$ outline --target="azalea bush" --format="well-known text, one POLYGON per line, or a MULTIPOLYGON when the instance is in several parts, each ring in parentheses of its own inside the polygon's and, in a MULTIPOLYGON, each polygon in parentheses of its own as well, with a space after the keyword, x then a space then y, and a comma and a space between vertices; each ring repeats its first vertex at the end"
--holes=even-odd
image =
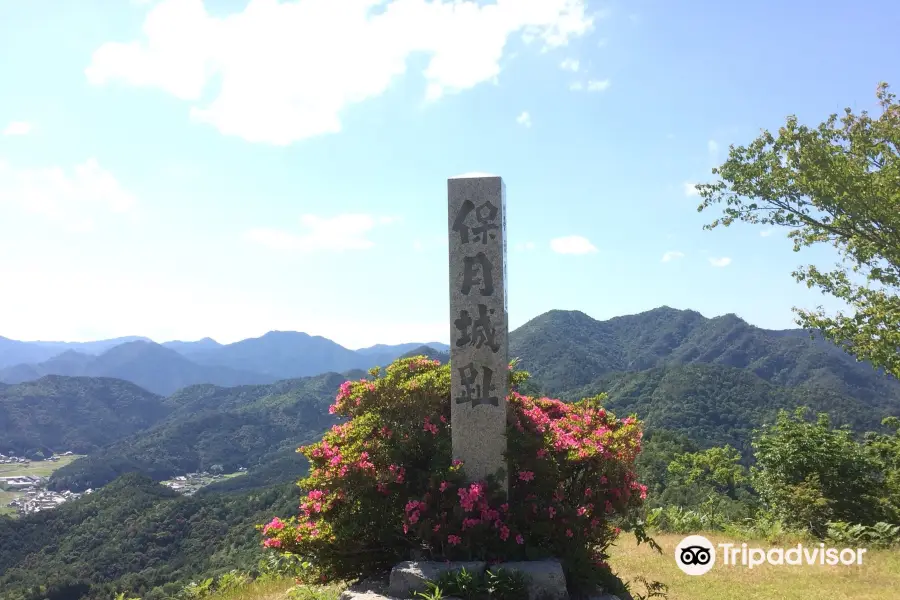
MULTIPOLYGON (((509 561, 559 557, 570 577, 592 584, 608 575, 607 549, 624 528, 635 532, 639 541, 647 541, 636 515, 646 495, 646 487, 635 481, 634 462, 641 445, 642 427, 633 417, 618 419, 601 406, 602 396, 571 403, 510 393, 508 405, 508 495, 495 480, 468 482, 464 464, 452 460, 450 428, 450 367, 424 357, 397 360, 383 371, 370 370, 371 379, 343 383, 331 411, 348 419, 327 432, 319 443, 298 449, 310 460, 310 474, 298 484, 305 493, 297 517, 260 526, 266 547, 301 557, 306 568, 305 580, 351 579, 383 571, 399 561, 412 559, 509 561)), ((509 367, 511 389, 515 391, 528 375, 509 367)))

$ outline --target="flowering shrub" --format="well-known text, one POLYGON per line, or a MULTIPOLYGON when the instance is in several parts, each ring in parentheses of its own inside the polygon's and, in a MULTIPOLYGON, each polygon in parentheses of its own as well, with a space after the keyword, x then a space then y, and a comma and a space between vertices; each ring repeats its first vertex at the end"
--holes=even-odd
MULTIPOLYGON (((371 370, 372 379, 343 383, 331 411, 349 419, 325 434, 319 443, 299 449, 312 463, 308 476, 298 484, 305 492, 298 517, 261 526, 265 546, 301 556, 317 580, 366 576, 409 558, 500 561, 559 557, 570 574, 604 571, 607 548, 634 515, 646 496, 646 487, 636 482, 633 469, 641 438, 640 424, 631 417, 619 420, 602 408, 599 397, 570 404, 555 400, 510 393, 507 426, 509 479, 508 497, 494 481, 467 483, 463 464, 451 460, 449 367, 423 357, 397 360, 384 371, 371 370)), ((510 384, 514 390, 528 375, 510 368, 510 384)))

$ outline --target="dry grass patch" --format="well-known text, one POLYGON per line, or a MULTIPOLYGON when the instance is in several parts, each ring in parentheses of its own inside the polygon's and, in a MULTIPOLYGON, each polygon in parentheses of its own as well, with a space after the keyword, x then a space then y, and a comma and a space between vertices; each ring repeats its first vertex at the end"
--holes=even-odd
POLYGON ((0 464, 0 477, 40 476, 43 477, 48 477, 56 470, 78 459, 83 457, 83 455, 62 456, 58 461, 34 461, 27 464, 0 464))
MULTIPOLYGON (((643 576, 649 581, 659 580, 669 586, 668 600, 808 600, 812 598, 827 598, 831 600, 875 600, 900 599, 900 550, 867 550, 861 566, 792 565, 772 566, 766 564, 752 569, 742 566, 722 566, 722 558, 718 555, 716 565, 708 574, 700 576, 687 576, 677 567, 674 557, 675 546, 686 536, 669 534, 658 534, 655 538, 663 549, 662 555, 643 545, 639 547, 632 541, 624 541, 612 549, 610 564, 623 580, 631 580, 643 576)), ((720 534, 704 533, 715 544, 732 542, 738 545, 745 542, 752 547, 768 548, 776 547, 764 541, 728 539, 720 534)), ((641 585, 633 583, 634 591, 644 593, 641 585)), ((841 548, 842 544, 826 544, 826 546, 841 548)))

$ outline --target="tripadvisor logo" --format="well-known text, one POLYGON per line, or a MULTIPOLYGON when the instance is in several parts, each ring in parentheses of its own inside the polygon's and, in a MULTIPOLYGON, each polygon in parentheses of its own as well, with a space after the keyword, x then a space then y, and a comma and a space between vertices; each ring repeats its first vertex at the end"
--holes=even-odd
POLYGON ((678 566, 682 571, 689 575, 702 575, 708 572, 714 566, 716 559, 716 551, 714 546, 707 538, 697 535, 692 535, 685 538, 676 546, 675 553, 675 559, 678 566))
POLYGON ((787 565, 824 565, 835 566, 839 564, 847 566, 863 564, 863 556, 867 550, 863 548, 839 548, 827 547, 822 542, 818 546, 806 547, 801 544, 788 548, 774 547, 767 550, 759 547, 749 547, 748 544, 721 543, 715 546, 704 536, 692 535, 685 538, 675 548, 675 559, 679 568, 688 575, 701 575, 707 573, 716 563, 718 547, 721 564, 728 566, 742 566, 750 569, 765 564, 776 566, 787 565))

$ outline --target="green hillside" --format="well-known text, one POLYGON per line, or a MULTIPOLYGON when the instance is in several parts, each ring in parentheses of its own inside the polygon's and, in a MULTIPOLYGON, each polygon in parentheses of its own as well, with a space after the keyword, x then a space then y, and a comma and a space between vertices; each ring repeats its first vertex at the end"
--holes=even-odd
POLYGON ((243 494, 185 498, 143 476, 127 475, 98 491, 53 510, 17 519, 0 518, 0 599, 30 598, 29 591, 36 586, 46 586, 64 597, 106 600, 115 596, 115 591, 126 588, 149 600, 167 597, 201 574, 255 568, 261 555, 258 536, 253 526, 275 514, 287 517, 296 510, 296 489, 289 485, 243 494))
POLYGON ((71 451, 78 454, 90 453, 116 440, 146 429, 168 415, 172 410, 163 404, 162 398, 126 381, 107 378, 45 376, 37 381, 0 387, 0 453, 21 455, 41 449, 53 451, 71 451))
POLYGON ((270 455, 293 450, 302 443, 318 438, 335 420, 327 410, 345 376, 334 373, 314 377, 283 381, 268 385, 227 388, 205 385, 187 388, 166 399, 165 406, 170 412, 167 418, 149 429, 120 440, 54 473, 49 485, 53 489, 79 491, 104 485, 121 475, 135 471, 159 480, 183 473, 207 470, 214 465, 220 465, 226 472, 268 464, 270 455))

